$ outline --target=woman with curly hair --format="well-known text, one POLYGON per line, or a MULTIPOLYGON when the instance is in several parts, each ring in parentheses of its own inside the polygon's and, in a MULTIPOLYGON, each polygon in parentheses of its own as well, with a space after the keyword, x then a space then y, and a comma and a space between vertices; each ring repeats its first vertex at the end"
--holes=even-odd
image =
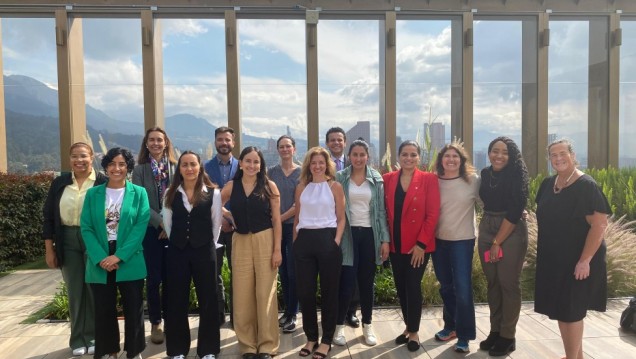
POLYGON ((521 299, 520 276, 528 245, 528 233, 526 223, 522 216, 528 197, 528 172, 519 149, 512 139, 503 136, 495 139, 489 144, 488 154, 491 165, 481 171, 481 183, 479 193, 484 205, 484 213, 479 226, 478 248, 483 269, 488 284, 487 295, 490 312, 491 329, 487 339, 480 343, 480 350, 488 350, 490 356, 503 356, 515 350, 515 333, 521 307, 521 299))
POLYGON ((444 146, 438 153, 436 165, 441 200, 439 221, 436 230, 436 250, 432 256, 435 273, 440 285, 440 292, 444 305, 443 318, 445 327, 434 336, 437 341, 449 341, 457 336, 458 340, 454 348, 456 352, 469 352, 468 342, 476 337, 475 311, 472 288, 472 263, 476 236, 475 205, 480 202, 479 195, 480 180, 476 173, 462 144, 457 141, 444 146))
POLYGON ((117 291, 120 291, 125 321, 125 340, 124 349, 127 353, 127 358, 141 359, 140 353, 145 349, 143 306, 143 288, 146 269, 142 245, 150 215, 148 197, 145 189, 128 181, 127 176, 134 168, 134 158, 129 150, 121 148, 111 148, 100 162, 109 177, 107 183, 89 189, 85 198, 80 221, 81 233, 86 247, 87 259, 85 282, 90 283, 94 295, 95 319, 95 347, 94 358, 99 359, 106 355, 108 359, 116 359, 121 348, 117 309, 117 291))

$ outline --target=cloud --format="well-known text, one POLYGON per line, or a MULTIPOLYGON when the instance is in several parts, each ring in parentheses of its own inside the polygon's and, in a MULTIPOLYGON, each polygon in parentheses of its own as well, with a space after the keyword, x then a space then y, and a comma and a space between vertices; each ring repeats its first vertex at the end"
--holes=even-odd
POLYGON ((131 58, 141 59, 141 23, 140 19, 104 19, 84 18, 82 21, 84 42, 83 42, 85 61, 91 60, 106 61, 110 60, 125 61, 131 58))
POLYGON ((208 27, 212 25, 215 22, 221 20, 214 20, 182 19, 161 19, 162 33, 166 36, 178 36, 195 37, 208 32, 208 27))

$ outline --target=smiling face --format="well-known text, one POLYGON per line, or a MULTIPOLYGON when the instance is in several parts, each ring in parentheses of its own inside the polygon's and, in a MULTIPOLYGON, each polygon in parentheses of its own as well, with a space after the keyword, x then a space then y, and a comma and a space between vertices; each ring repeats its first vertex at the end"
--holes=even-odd
POLYGON ((401 168, 407 170, 412 170, 416 168, 420 161, 419 151, 417 147, 413 145, 404 145, 399 154, 399 163, 401 168))
POLYGON ((225 155, 229 155, 234 147, 234 135, 229 132, 222 132, 215 136, 215 146, 218 154, 225 155))
POLYGON ((310 171, 314 179, 324 177, 327 165, 326 161, 323 155, 319 154, 314 154, 311 158, 309 166, 310 167, 310 171))
POLYGON ((179 171, 182 177, 184 182, 196 182, 200 172, 200 164, 198 159, 196 155, 190 153, 182 155, 179 161, 179 171))
POLYGON ((494 143, 489 153, 488 154, 490 162, 494 171, 501 171, 507 166, 509 159, 508 149, 506 144, 502 141, 498 141, 494 143))
POLYGON ((367 163, 368 159, 368 154, 363 146, 355 146, 350 149, 349 157, 351 164, 354 169, 364 169, 367 163))
POLYGON ((455 177, 459 176, 460 169, 461 163, 461 158, 458 152, 454 149, 450 147, 443 155, 442 160, 442 164, 444 171, 445 176, 450 177, 455 177))
POLYGON ((84 146, 75 146, 71 151, 70 155, 70 159, 72 170, 75 174, 80 176, 89 174, 92 170, 93 156, 88 148, 84 146))
POLYGON ((339 132, 333 132, 328 135, 327 143, 327 147, 328 147, 331 154, 334 158, 340 158, 342 155, 346 146, 345 135, 339 132))
POLYGON ((561 174, 571 173, 574 169, 576 165, 575 156, 574 152, 570 152, 569 144, 563 143, 559 143, 552 145, 549 149, 549 156, 551 165, 554 170, 561 174))
POLYGON ((245 154, 239 162, 241 168, 243 172, 243 176, 252 178, 257 176, 257 175, 261 170, 262 163, 259 155, 256 151, 252 151, 245 154))
POLYGON ((295 148, 292 143, 291 139, 285 138, 284 138, 279 141, 277 149, 278 149, 278 153, 281 159, 292 159, 295 152, 295 148))
POLYGON ((163 133, 159 131, 153 131, 148 134, 148 137, 146 143, 149 152, 152 157, 158 160, 163 156, 166 145, 165 137, 163 133))
POLYGON ((116 183, 120 183, 125 181, 127 173, 127 164, 125 158, 121 154, 114 157, 111 162, 107 166, 106 171, 109 178, 109 182, 112 181, 116 183))

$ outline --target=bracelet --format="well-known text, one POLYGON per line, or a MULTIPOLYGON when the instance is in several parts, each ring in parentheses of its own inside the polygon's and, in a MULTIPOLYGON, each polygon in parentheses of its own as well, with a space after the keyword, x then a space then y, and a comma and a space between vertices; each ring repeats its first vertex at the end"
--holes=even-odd
POLYGON ((492 245, 498 245, 497 241, 498 240, 494 239, 492 245))

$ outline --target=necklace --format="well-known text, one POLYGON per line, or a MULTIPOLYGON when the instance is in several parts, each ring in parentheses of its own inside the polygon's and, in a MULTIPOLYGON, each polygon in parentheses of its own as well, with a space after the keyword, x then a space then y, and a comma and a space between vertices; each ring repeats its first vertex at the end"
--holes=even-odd
POLYGON ((499 183, 499 180, 500 178, 494 176, 493 173, 492 169, 490 169, 489 172, 489 185, 491 189, 493 189, 497 187, 499 183), (495 180, 494 184, 493 185, 493 180, 495 180))
POLYGON ((556 194, 559 194, 563 189, 563 188, 567 187, 568 184, 571 179, 576 172, 576 168, 574 168, 574 169, 564 182, 562 187, 559 187, 557 186, 559 178, 559 175, 556 176, 553 188, 553 192, 556 194))

